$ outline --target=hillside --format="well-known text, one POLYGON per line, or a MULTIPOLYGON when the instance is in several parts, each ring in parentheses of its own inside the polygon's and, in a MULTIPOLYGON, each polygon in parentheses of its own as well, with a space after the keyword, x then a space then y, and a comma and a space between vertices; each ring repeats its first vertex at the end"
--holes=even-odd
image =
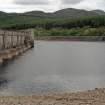
POLYGON ((101 10, 95 10, 91 11, 94 12, 99 15, 105 15, 105 12, 101 10))
POLYGON ((48 23, 49 25, 48 20, 50 20, 50 24, 52 21, 54 24, 56 19, 56 22, 60 20, 60 19, 64 19, 64 21, 68 21, 66 20, 70 19, 68 20, 82 17, 89 17, 98 16, 105 15, 105 12, 101 10, 97 10, 89 11, 77 9, 69 8, 66 9, 64 9, 51 13, 46 13, 42 11, 32 11, 24 13, 9 13, 1 12, 0 10, 0 25, 1 29, 3 27, 13 27, 15 24, 15 27, 22 25, 23 28, 24 26, 24 28, 28 26, 29 28, 32 27, 36 27, 34 26, 39 25, 45 22, 44 26, 45 25, 47 21, 48 24, 47 25, 49 28, 48 23))
POLYGON ((33 11, 22 13, 7 13, 0 11, 0 18, 3 17, 15 17, 13 18, 19 17, 17 18, 21 17, 20 18, 24 17, 29 18, 30 17, 31 18, 35 17, 33 18, 73 18, 87 16, 94 16, 101 15, 105 15, 105 12, 101 10, 96 10, 90 11, 78 9, 68 8, 66 9, 59 10, 57 11, 52 13, 48 13, 41 11, 33 11))
POLYGON ((20 15, 35 17, 38 18, 73 18, 85 16, 94 16, 101 15, 105 15, 105 12, 101 10, 97 10, 89 11, 78 9, 69 8, 65 9, 59 10, 58 11, 51 13, 46 13, 42 11, 35 11, 27 12, 20 15))
POLYGON ((100 15, 100 14, 93 11, 89 11, 77 9, 69 8, 68 9, 64 9, 57 11, 54 13, 55 17, 59 17, 60 19, 60 17, 65 18, 73 18, 87 16, 95 16, 100 15))

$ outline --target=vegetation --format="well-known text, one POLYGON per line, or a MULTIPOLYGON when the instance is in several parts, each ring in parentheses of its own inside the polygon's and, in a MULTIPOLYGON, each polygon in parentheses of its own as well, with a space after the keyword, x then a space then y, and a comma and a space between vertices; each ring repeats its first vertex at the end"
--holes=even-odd
POLYGON ((41 28, 40 28, 35 29, 34 33, 35 31, 35 37, 39 36, 37 37, 50 36, 105 36, 105 27, 93 28, 89 27, 86 27, 82 28, 75 28, 69 29, 57 28, 53 28, 48 30, 41 28))
POLYGON ((82 27, 86 25, 87 27, 87 25, 91 26, 95 26, 104 25, 105 21, 104 18, 105 20, 105 12, 100 10, 89 11, 77 9, 69 8, 68 9, 64 9, 57 11, 53 13, 47 13, 40 11, 34 11, 23 13, 10 13, 0 12, 0 28, 12 28, 17 29, 32 28, 41 27, 46 29, 51 28, 60 27, 65 28, 82 27))
POLYGON ((35 11, 24 13, 19 14, 15 13, 7 14, 9 13, 0 12, 0 28, 7 29, 20 29, 35 28, 35 35, 44 36, 61 36, 59 35, 68 36, 74 36, 88 35, 86 36, 94 35, 98 36, 99 35, 105 35, 105 31, 104 26, 105 28, 105 12, 103 11, 97 10, 91 11, 81 10, 69 8, 70 9, 65 9, 57 11, 58 12, 50 13, 45 13, 41 11, 35 11))
POLYGON ((80 28, 87 27, 85 26, 96 28, 94 27, 98 27, 102 26, 101 27, 105 26, 105 16, 95 16, 93 17, 83 17, 75 19, 36 19, 32 20, 34 19, 29 19, 25 18, 24 20, 19 20, 16 18, 11 20, 11 23, 10 21, 8 22, 9 21, 1 22, 0 24, 2 28, 19 29, 33 28, 37 28, 37 27, 46 29, 59 28, 69 29, 74 28, 80 28))

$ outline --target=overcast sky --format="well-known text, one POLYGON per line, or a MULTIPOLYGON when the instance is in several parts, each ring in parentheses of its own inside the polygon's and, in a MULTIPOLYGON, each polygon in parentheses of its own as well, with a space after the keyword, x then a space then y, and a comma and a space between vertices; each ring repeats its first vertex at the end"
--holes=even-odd
POLYGON ((67 8, 74 8, 85 9, 90 10, 97 9, 101 9, 105 11, 105 0, 0 0, 0 11, 11 12, 23 12, 35 10, 42 10, 46 12, 51 12, 56 11, 60 9, 67 8))

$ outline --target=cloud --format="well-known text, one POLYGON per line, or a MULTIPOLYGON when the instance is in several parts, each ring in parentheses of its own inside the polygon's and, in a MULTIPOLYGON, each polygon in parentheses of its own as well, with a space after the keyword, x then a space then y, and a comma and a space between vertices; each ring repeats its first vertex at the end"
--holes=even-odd
POLYGON ((61 0, 61 3, 64 4, 77 4, 83 1, 84 0, 61 0))
POLYGON ((41 10, 47 12, 52 12, 65 8, 71 8, 84 9, 91 10, 96 9, 100 9, 105 10, 105 0, 0 0, 0 11, 13 12, 23 12, 37 10, 41 10))
POLYGON ((101 0, 97 3, 99 8, 102 9, 104 8, 105 10, 105 0, 101 0))
POLYGON ((49 4, 49 0, 14 0, 15 5, 16 4, 23 5, 45 5, 49 4))
POLYGON ((90 0, 84 0, 78 4, 74 5, 74 8, 77 8, 91 10, 98 9, 105 10, 105 5, 104 7, 105 3, 105 0, 94 0, 96 1, 92 0, 94 1, 90 0))
POLYGON ((2 5, 6 4, 7 5, 8 4, 9 5, 14 1, 12 0, 0 0, 0 5, 2 5))

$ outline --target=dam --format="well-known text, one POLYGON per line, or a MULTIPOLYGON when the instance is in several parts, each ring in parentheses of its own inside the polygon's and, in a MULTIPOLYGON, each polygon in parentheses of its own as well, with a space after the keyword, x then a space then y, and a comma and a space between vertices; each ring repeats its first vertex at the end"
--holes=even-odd
POLYGON ((24 52, 33 47, 34 47, 34 34, 32 29, 22 30, 4 30, 0 29, 0 65, 13 58, 19 55, 20 54, 24 53, 24 52))

